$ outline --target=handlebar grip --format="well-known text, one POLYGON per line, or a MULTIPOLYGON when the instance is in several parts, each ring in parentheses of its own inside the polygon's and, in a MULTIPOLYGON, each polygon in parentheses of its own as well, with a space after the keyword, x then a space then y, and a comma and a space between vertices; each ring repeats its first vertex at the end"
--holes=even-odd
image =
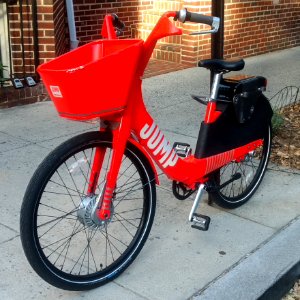
POLYGON ((189 21, 190 22, 206 24, 212 26, 214 21, 214 17, 204 15, 196 13, 188 12, 187 10, 186 14, 186 18, 185 21, 189 21))
POLYGON ((113 26, 122 31, 123 29, 124 31, 125 25, 122 21, 120 21, 118 16, 114 13, 111 14, 111 15, 113 19, 113 26))

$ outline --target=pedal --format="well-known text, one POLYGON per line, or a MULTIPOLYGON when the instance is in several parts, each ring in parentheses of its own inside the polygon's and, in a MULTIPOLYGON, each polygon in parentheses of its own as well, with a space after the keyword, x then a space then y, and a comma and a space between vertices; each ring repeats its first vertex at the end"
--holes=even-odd
POLYGON ((178 156, 181 157, 185 158, 189 156, 191 154, 192 150, 189 144, 176 142, 173 144, 173 148, 178 156))
POLYGON ((199 230, 206 231, 209 229, 210 221, 211 220, 209 216, 207 216, 199 214, 194 213, 192 217, 192 222, 194 222, 194 223, 191 227, 199 230))

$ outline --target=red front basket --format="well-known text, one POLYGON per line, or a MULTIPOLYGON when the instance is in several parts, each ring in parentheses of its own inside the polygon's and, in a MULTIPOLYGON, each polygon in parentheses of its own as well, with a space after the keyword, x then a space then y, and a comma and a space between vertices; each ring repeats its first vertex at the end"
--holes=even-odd
POLYGON ((49 62, 39 66, 38 71, 41 76, 49 94, 55 105, 60 116, 76 120, 81 120, 110 115, 120 112, 125 109, 132 81, 136 74, 136 70, 143 44, 142 40, 133 39, 131 40, 101 40, 90 43, 61 56, 49 62))

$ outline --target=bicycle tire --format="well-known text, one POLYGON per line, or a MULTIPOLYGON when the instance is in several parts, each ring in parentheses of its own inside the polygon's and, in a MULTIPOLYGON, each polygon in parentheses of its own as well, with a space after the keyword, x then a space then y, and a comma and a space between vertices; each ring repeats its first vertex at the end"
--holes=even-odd
POLYGON ((272 132, 270 123, 267 129, 265 132, 263 140, 263 144, 258 150, 254 151, 254 155, 249 154, 242 162, 232 162, 212 174, 211 177, 212 186, 217 188, 222 184, 230 179, 236 173, 241 173, 241 178, 232 182, 219 190, 209 192, 209 200, 214 202, 221 207, 229 209, 234 209, 246 203, 253 195, 259 186, 264 176, 268 163, 271 151, 272 132))
MULTIPOLYGON (((98 287, 112 280, 121 274, 133 261, 141 250, 149 234, 155 213, 156 199, 155 175, 146 157, 133 145, 128 142, 123 158, 118 178, 113 202, 112 217, 109 223, 93 227, 83 222, 82 212, 79 219, 79 210, 86 212, 81 203, 91 201, 92 196, 85 194, 87 179, 82 179, 84 173, 88 179, 93 154, 95 147, 105 147, 106 153, 103 169, 107 168, 111 156, 107 157, 112 149, 112 138, 110 133, 90 132, 74 137, 60 145, 47 156, 37 169, 28 186, 22 203, 20 225, 20 232, 23 249, 29 262, 38 275, 50 284, 62 289, 71 290, 86 290, 98 287), (80 180, 85 183, 83 188, 80 180)), ((100 181, 107 175, 102 172, 104 177, 99 178, 98 192, 102 189, 100 181)))

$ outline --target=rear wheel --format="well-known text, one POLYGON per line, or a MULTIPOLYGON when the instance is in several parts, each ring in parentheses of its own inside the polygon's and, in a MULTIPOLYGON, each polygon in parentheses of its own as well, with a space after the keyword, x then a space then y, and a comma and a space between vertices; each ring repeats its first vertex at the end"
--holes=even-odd
POLYGON ((243 161, 239 162, 232 162, 212 174, 211 178, 213 187, 217 187, 230 180, 234 175, 238 173, 240 174, 240 178, 230 183, 221 189, 214 192, 209 192, 209 200, 213 201, 220 206, 226 208, 236 208, 247 202, 255 192, 262 180, 266 170, 271 150, 271 125, 269 125, 265 133, 263 140, 263 145, 247 155, 243 161))
POLYGON ((96 199, 103 188, 111 159, 112 143, 110 135, 98 132, 91 132, 77 136, 62 144, 46 157, 33 176, 25 194, 21 211, 21 240, 26 255, 32 267, 44 280, 59 288, 73 290, 84 290, 94 288, 112 280, 120 274, 131 264, 142 248, 149 234, 154 217, 156 198, 154 173, 147 160, 132 144, 128 145, 123 157, 122 163, 113 197, 112 216, 110 220, 101 223, 95 219, 92 213, 96 199), (105 150, 105 156, 97 188, 95 194, 86 194, 87 187, 95 150, 100 147, 105 150))

